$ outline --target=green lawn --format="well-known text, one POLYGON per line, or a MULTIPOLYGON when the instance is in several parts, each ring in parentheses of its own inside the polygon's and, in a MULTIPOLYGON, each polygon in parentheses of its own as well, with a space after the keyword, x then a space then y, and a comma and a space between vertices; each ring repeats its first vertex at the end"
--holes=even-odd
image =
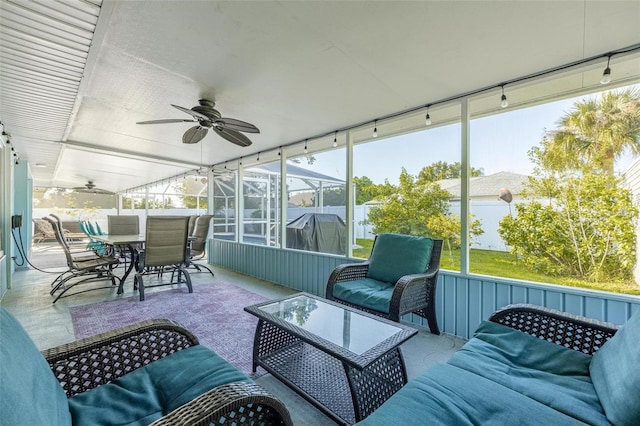
MULTIPOLYGON (((517 279, 536 282, 548 283, 629 294, 640 295, 640 287, 634 283, 608 282, 591 282, 575 278, 550 276, 530 270, 516 260, 515 256, 507 252, 471 249, 470 254, 470 272, 485 275, 517 279)), ((444 248, 441 259, 441 268, 454 271, 460 271, 460 250, 454 250, 450 253, 444 248)), ((368 258, 370 254, 373 242, 372 240, 358 239, 357 244, 362 247, 353 251, 353 257, 368 258)))

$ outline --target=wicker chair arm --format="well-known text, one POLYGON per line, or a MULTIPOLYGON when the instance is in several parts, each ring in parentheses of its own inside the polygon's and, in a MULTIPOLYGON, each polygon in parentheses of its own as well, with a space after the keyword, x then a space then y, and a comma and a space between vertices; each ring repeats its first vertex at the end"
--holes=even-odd
POLYGON ((368 260, 367 262, 348 264, 342 264, 337 266, 330 275, 327 283, 326 292, 326 298, 333 300, 333 286, 339 282, 355 280, 366 278, 369 266, 368 260))
POLYGON ((240 382, 233 382, 213 389, 152 423, 151 426, 188 425, 188 426, 205 425, 293 425, 288 411, 282 402, 254 383, 240 382))
POLYGON ((406 275, 400 278, 396 283, 390 301, 389 317, 395 320, 400 318, 402 312, 412 311, 419 306, 423 306, 430 290, 428 287, 428 281, 434 281, 438 274, 439 270, 437 269, 420 274, 416 274, 406 275))
POLYGON ((42 351, 54 374, 60 382, 68 397, 110 382, 138 368, 185 348, 199 344, 198 339, 190 332, 171 320, 156 319, 143 321, 42 351))
POLYGON ((617 332, 619 326, 614 324, 600 321, 556 310, 528 304, 512 304, 499 309, 490 316, 489 320, 524 332, 556 344, 587 354, 592 355, 617 332))

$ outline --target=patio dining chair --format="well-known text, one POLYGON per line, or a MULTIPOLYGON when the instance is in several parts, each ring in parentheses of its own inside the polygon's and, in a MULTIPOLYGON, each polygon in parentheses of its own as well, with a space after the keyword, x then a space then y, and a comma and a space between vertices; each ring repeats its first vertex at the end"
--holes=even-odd
MULTIPOLYGON (((140 234, 139 216, 135 215, 107 215, 108 230, 107 231, 108 235, 136 235, 140 234)), ((117 252, 117 257, 123 260, 124 267, 126 268, 127 263, 131 261, 130 256, 127 250, 121 250, 121 247, 118 246, 114 247, 117 252)), ((138 249, 141 247, 135 247, 138 249)))
POLYGON ((60 298, 88 291, 106 288, 113 288, 116 284, 117 277, 114 275, 113 270, 119 263, 118 259, 111 256, 105 256, 99 255, 92 251, 72 251, 65 239, 61 228, 55 219, 47 217, 43 218, 52 225, 56 239, 64 252, 68 269, 57 277, 52 283, 52 288, 50 292, 51 296, 59 292, 53 302, 56 303, 60 298), (111 281, 110 286, 90 287, 68 294, 66 293, 77 285, 93 281, 111 281))
POLYGON ((430 330, 433 334, 440 334, 435 311, 435 295, 443 240, 398 234, 386 233, 378 235, 374 241, 371 255, 366 262, 340 265, 331 273, 326 288, 326 298, 398 322, 403 314, 413 313, 427 319, 430 330))
POLYGON ((190 294, 193 292, 190 276, 185 267, 188 260, 188 216, 148 216, 146 224, 146 238, 144 250, 139 253, 134 282, 134 290, 138 289, 141 302, 145 297, 145 287, 162 286, 185 283, 190 294), (165 282, 161 273, 164 268, 172 268, 174 272, 169 282, 165 282), (151 285, 145 285, 143 276, 156 275, 156 282, 151 285), (172 280, 177 274, 177 281, 172 280))
POLYGON ((140 233, 139 220, 139 216, 135 215, 107 215, 108 227, 108 235, 137 235, 140 233))
POLYGON ((188 265, 189 268, 193 268, 200 272, 204 269, 208 271, 213 276, 214 274, 212 270, 207 266, 201 263, 193 262, 202 259, 206 256, 206 244, 209 233, 210 223, 214 215, 203 215, 198 217, 192 234, 190 234, 192 238, 190 242, 190 257, 188 265))
POLYGON ((50 213, 48 218, 52 218, 57 224, 60 230, 62 238, 67 246, 72 250, 81 250, 83 249, 78 249, 75 247, 81 247, 84 243, 78 241, 80 236, 76 233, 70 233, 65 227, 61 218, 55 214, 50 213), (71 234, 73 238, 69 238, 71 234))
POLYGON ((80 221, 79 224, 80 228, 89 239, 89 243, 87 244, 87 248, 93 250, 99 255, 103 255, 107 254, 107 248, 104 243, 100 241, 96 241, 93 237, 96 235, 100 235, 95 230, 90 221, 80 221))
POLYGON ((189 215, 188 230, 188 235, 191 236, 194 234, 195 226, 199 215, 191 215, 190 217, 189 215))

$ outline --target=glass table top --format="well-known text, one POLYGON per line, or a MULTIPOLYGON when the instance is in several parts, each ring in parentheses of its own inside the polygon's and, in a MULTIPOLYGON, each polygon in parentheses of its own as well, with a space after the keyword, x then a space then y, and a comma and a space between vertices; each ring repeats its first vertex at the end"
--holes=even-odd
POLYGON ((298 327, 355 354, 360 355, 398 333, 404 331, 406 327, 399 327, 359 313, 317 298, 311 297, 305 294, 301 294, 282 300, 256 306, 258 310, 298 327))

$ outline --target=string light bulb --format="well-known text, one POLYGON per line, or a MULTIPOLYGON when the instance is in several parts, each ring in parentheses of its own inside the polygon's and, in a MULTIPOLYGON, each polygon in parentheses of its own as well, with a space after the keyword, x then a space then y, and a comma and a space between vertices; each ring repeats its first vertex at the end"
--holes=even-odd
POLYGON ((338 143, 337 142, 337 130, 334 134, 334 136, 333 147, 337 147, 338 143))
POLYGON ((506 96, 504 92, 504 85, 505 84, 501 85, 502 91, 500 107, 504 108, 508 107, 509 104, 506 96))
POLYGON ((305 139, 304 152, 305 155, 306 153, 307 155, 308 151, 307 145, 308 139, 305 139))
POLYGON ((375 120, 374 122, 374 126, 373 135, 372 135, 375 139, 378 135, 377 128, 377 120, 375 120))
POLYGON ((430 126, 432 123, 432 121, 429 113, 429 109, 430 105, 427 105, 427 110, 425 120, 425 124, 426 126, 430 126))
POLYGON ((611 79, 611 74, 610 63, 611 55, 608 55, 607 66, 604 71, 600 82, 602 85, 610 83, 611 79))

